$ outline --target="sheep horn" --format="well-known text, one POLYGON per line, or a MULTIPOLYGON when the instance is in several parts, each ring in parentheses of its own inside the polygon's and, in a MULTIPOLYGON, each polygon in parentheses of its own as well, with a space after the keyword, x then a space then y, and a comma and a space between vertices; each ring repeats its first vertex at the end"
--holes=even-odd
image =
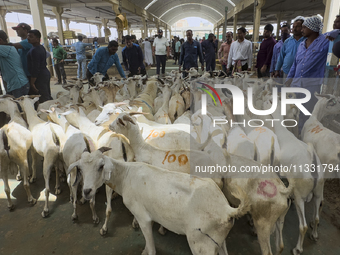
POLYGON ((332 98, 331 97, 331 95, 327 94, 320 94, 316 92, 314 94, 315 96, 324 97, 328 99, 332 98))
POLYGON ((98 149, 101 153, 105 153, 105 152, 110 150, 113 148, 107 147, 102 147, 98 149))

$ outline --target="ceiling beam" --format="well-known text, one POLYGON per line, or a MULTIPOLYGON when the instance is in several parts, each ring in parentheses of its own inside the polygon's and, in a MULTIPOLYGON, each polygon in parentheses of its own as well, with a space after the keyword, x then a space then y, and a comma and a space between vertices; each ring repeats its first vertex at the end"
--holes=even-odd
POLYGON ((134 14, 135 14, 140 17, 144 17, 146 19, 150 22, 156 23, 158 22, 161 27, 165 27, 166 26, 170 27, 170 25, 165 22, 149 12, 142 8, 134 4, 128 0, 121 1, 121 2, 118 0, 104 0, 117 6, 121 3, 121 8, 134 14))
MULTIPOLYGON (((244 0, 240 2, 239 2, 235 7, 228 12, 227 17, 228 20, 232 18, 236 14, 240 12, 250 6, 254 4, 254 0, 244 0)), ((224 17, 223 17, 214 25, 214 29, 223 25, 224 23, 224 17)))

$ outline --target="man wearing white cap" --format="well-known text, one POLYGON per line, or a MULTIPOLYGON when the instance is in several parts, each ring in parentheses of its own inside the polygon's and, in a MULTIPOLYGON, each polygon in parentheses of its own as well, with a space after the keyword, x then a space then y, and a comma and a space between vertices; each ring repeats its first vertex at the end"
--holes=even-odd
POLYGON ((13 46, 17 49, 21 59, 24 71, 25 71, 27 77, 31 76, 30 75, 28 71, 27 64, 27 54, 29 50, 33 47, 32 44, 28 43, 27 39, 28 31, 32 30, 31 29, 31 28, 28 24, 24 23, 19 23, 16 27, 12 27, 12 29, 16 31, 18 36, 23 40, 18 43, 10 44, 13 46))
POLYGON ((153 45, 153 55, 156 56, 157 68, 157 75, 161 74, 160 73, 160 65, 162 65, 162 71, 163 77, 165 74, 165 68, 166 64, 167 56, 169 57, 169 51, 170 49, 168 39, 163 37, 163 32, 160 28, 158 31, 158 38, 155 38, 153 45))
MULTIPOLYGON (((299 45, 295 59, 288 75, 286 85, 293 87, 299 87, 307 89, 311 92, 311 98, 307 103, 303 104, 308 111, 312 112, 317 100, 313 92, 320 92, 321 85, 323 82, 325 68, 329 45, 329 40, 337 37, 340 31, 339 28, 325 34, 321 34, 323 26, 322 19, 318 16, 312 16, 314 17, 307 18, 303 24, 302 29, 302 35, 307 38, 306 40, 299 45)), ((300 112, 299 126, 300 133, 305 122, 309 117, 300 112)), ((306 96, 298 92, 297 97, 302 99, 306 96)))

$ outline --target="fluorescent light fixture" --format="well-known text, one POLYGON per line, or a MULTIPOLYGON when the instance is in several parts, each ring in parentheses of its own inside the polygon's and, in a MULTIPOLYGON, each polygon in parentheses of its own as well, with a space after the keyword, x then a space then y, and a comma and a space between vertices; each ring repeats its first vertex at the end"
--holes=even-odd
POLYGON ((181 4, 171 8, 165 12, 160 16, 158 17, 161 18, 167 13, 176 8, 187 5, 198 5, 203 6, 209 8, 213 10, 219 14, 223 17, 224 15, 215 9, 210 6, 204 4, 196 3, 187 3, 185 4, 181 4))
MULTIPOLYGON (((217 23, 217 20, 216 20, 210 16, 206 14, 203 15, 206 17, 201 17, 207 20, 206 16, 207 17, 208 17, 216 23, 217 23)), ((168 23, 170 23, 175 19, 184 14, 182 13, 178 15, 177 15, 169 20, 168 23)), ((208 20, 211 24, 212 22, 208 20)), ((175 24, 175 23, 176 22, 172 23, 175 24)), ((194 15, 193 17, 195 17, 194 15)))
POLYGON ((226 1, 229 3, 234 7, 236 6, 233 1, 229 0, 226 1))
POLYGON ((152 5, 159 0, 154 0, 148 4, 145 8, 146 11, 151 5, 152 5))

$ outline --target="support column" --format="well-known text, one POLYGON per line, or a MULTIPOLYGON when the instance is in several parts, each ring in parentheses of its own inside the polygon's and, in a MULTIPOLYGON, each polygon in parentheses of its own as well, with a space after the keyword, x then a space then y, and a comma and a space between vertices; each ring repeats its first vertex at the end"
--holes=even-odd
POLYGON ((280 26, 282 15, 282 13, 280 12, 276 14, 277 22, 276 38, 277 40, 280 34, 280 30, 281 26, 280 26))
MULTIPOLYGON (((46 26, 44 18, 43 5, 42 0, 31 0, 29 1, 30 5, 31 15, 33 19, 33 23, 34 27, 40 31, 42 38, 41 38, 43 43, 46 50, 46 51, 50 51, 49 43, 48 40, 47 35, 46 26)), ((53 71, 51 58, 49 57, 47 60, 47 64, 49 68, 51 75, 53 75, 53 71)))
POLYGON ((65 30, 67 31, 71 30, 69 29, 70 21, 69 19, 65 19, 64 21, 65 25, 65 30))
POLYGON ((145 39, 147 36, 148 38, 148 32, 147 21, 143 16, 142 18, 143 27, 142 31, 143 30, 142 34, 142 38, 145 39))
POLYGON ((158 31, 160 28, 159 22, 160 23, 157 19, 156 23, 156 27, 157 31, 158 34, 158 31))
POLYGON ((102 24, 104 28, 105 43, 106 41, 108 44, 109 40, 109 35, 107 31, 108 27, 107 29, 108 19, 104 18, 102 20, 102 24))
POLYGON ((323 23, 324 25, 323 29, 323 33, 333 30, 333 24, 336 17, 336 15, 338 15, 339 14, 340 2, 339 0, 323 0, 323 2, 325 6, 325 11, 323 23))
POLYGON ((259 33, 260 23, 262 7, 264 6, 265 2, 265 0, 258 0, 254 2, 258 4, 256 5, 255 3, 255 18, 253 32, 253 42, 258 42, 259 40, 259 33))
POLYGON ((173 30, 169 29, 170 38, 171 40, 172 35, 172 31, 173 30))
POLYGON ((238 14, 236 14, 234 15, 233 26, 233 39, 236 40, 237 36, 237 28, 238 14))
POLYGON ((56 15, 57 23, 58 33, 60 42, 63 46, 65 43, 63 33, 62 17, 61 16, 63 13, 63 8, 61 7, 52 7, 52 10, 55 15, 56 15))
POLYGON ((217 38, 219 41, 219 27, 217 27, 217 38))
POLYGON ((290 29, 292 29, 291 23, 291 19, 290 18, 287 20, 287 24, 290 29))
POLYGON ((152 33, 153 29, 149 29, 150 38, 151 37, 154 35, 152 33))
POLYGON ((98 37, 102 37, 102 33, 101 28, 102 30, 102 25, 101 24, 97 24, 98 33, 98 37))
POLYGON ((225 41, 226 41, 226 36, 227 26, 227 22, 228 18, 227 20, 228 7, 225 7, 225 14, 224 19, 226 20, 224 20, 222 36, 222 40, 225 41))
POLYGON ((168 35, 168 30, 166 25, 165 28, 165 38, 169 38, 167 37, 168 35))
POLYGON ((1 30, 2 30, 8 35, 7 25, 6 22, 5 17, 7 12, 8 11, 4 9, 0 9, 0 26, 1 30))

